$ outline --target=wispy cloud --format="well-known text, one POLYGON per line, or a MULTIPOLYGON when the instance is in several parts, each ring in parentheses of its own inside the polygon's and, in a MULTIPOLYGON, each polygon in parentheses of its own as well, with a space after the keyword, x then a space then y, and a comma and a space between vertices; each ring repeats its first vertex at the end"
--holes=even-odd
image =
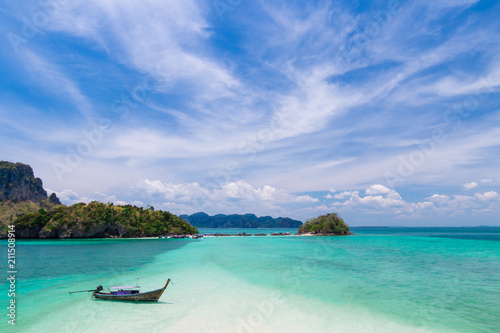
POLYGON ((210 37, 209 26, 200 8, 195 1, 176 1, 167 3, 155 0, 131 1, 125 3, 118 1, 94 2, 75 2, 65 6, 51 27, 51 29, 83 37, 107 49, 110 57, 139 71, 154 74, 161 82, 165 92, 179 89, 196 92, 195 97, 204 99, 220 98, 231 94, 231 90, 239 85, 238 79, 232 76, 229 68, 210 54, 210 37))
MULTIPOLYGON (((497 56, 500 49, 498 16, 500 5, 469 0, 451 1, 377 2, 355 5, 348 2, 244 2, 221 22, 208 0, 89 1, 64 2, 18 56, 5 51, 0 58, 4 68, 16 68, 16 75, 7 70, 1 82, 1 140, 11 144, 0 148, 4 159, 30 161, 41 169, 48 185, 70 201, 82 197, 157 204, 179 212, 196 210, 191 200, 208 196, 202 209, 225 212, 259 210, 308 217, 312 214, 337 209, 364 216, 378 210, 400 216, 418 216, 430 211, 451 212, 453 207, 468 214, 495 208, 493 194, 499 192, 498 156, 500 119, 500 63, 497 56), (86 139, 83 133, 103 119, 112 121, 113 129, 60 184, 47 165, 68 158, 68 149, 74 149, 86 139), (444 131, 444 138, 395 188, 386 182, 386 172, 398 173, 398 168, 426 144, 436 128, 444 131), (126 102, 143 76, 153 77, 157 83, 146 99, 124 118, 117 114, 112 105, 117 99, 126 102), (429 188, 425 195, 418 193, 419 199, 405 200, 405 194, 421 187, 429 188), (117 196, 124 184, 132 184, 135 198, 117 196), (454 189, 471 191, 475 195, 461 196, 454 189), (109 194, 94 197, 96 191, 109 194), (103 181, 94 182, 96 173, 103 181)), ((0 15, 6 18, 5 30, 22 31, 22 16, 30 17, 39 7, 10 3, 0 15)))
MULTIPOLYGON (((56 65, 45 59, 40 55, 30 50, 27 50, 22 53, 20 60, 25 67, 27 80, 31 80, 40 89, 45 90, 57 99, 69 100, 74 109, 79 111, 86 121, 93 117, 94 112, 93 107, 87 96, 82 92, 77 83, 66 74, 56 65)), ((67 110, 69 114, 73 110, 67 110)))

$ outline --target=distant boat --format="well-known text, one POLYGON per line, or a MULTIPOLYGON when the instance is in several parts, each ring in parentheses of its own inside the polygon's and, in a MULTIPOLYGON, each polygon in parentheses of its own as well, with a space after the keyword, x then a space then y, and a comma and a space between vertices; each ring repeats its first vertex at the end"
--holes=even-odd
POLYGON ((109 300, 124 301, 142 301, 157 302, 167 287, 171 280, 169 278, 163 288, 147 292, 140 292, 140 286, 130 287, 123 286, 113 287, 109 287, 109 292, 107 293, 102 292, 103 288, 100 286, 96 288, 93 293, 93 297, 97 299, 109 300))

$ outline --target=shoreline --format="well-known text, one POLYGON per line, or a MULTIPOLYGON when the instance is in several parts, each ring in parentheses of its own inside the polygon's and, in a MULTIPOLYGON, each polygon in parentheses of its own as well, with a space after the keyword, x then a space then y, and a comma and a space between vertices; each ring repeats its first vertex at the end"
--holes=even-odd
MULTIPOLYGON (((305 233, 301 234, 288 232, 286 233, 261 233, 257 234, 237 233, 232 234, 224 233, 209 233, 194 235, 178 235, 142 237, 120 237, 116 236, 106 237, 97 237, 75 238, 17 238, 20 240, 116 240, 140 240, 163 239, 197 239, 210 238, 241 237, 315 237, 328 237, 347 236, 354 235, 354 233, 344 234, 323 234, 305 233)), ((6 238, 1 240, 6 240, 6 238)))

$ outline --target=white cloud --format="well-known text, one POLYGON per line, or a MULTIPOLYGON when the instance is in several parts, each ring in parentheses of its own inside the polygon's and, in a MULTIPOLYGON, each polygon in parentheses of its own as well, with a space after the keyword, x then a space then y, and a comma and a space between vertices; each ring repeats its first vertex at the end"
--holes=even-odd
POLYGON ((310 203, 319 202, 319 199, 315 198, 312 198, 312 197, 308 195, 303 195, 305 196, 300 196, 296 197, 294 201, 300 203, 310 203))
POLYGON ((274 212, 281 212, 281 208, 279 205, 302 204, 319 202, 319 199, 306 195, 295 195, 285 190, 266 185, 259 188, 255 188, 249 184, 243 181, 238 181, 226 183, 222 186, 204 187, 197 183, 180 184, 166 183, 159 180, 143 180, 137 182, 128 184, 125 188, 128 196, 140 198, 143 202, 152 202, 156 205, 165 205, 179 214, 196 211, 205 211, 213 213, 233 213, 244 210, 255 212, 263 212, 263 214, 274 212))
POLYGON ((341 209, 339 210, 348 209, 359 208, 370 211, 374 214, 390 213, 391 209, 400 213, 405 210, 411 210, 411 205, 405 202, 397 192, 379 184, 371 185, 365 192, 367 194, 363 197, 359 195, 359 191, 345 191, 334 196, 335 199, 344 200, 342 199, 349 198, 343 202, 335 202, 331 204, 332 209, 341 209))
MULTIPOLYGON (((406 202, 402 200, 398 193, 394 191, 385 196, 383 195, 369 195, 361 197, 357 194, 352 195, 350 199, 343 203, 342 204, 347 207, 362 206, 366 206, 376 208, 400 207, 406 207, 406 202)), ((381 213, 380 211, 375 213, 381 213)))
POLYGON ((493 191, 481 193, 476 193, 472 196, 458 195, 453 195, 451 196, 435 194, 427 199, 434 203, 436 207, 435 212, 440 214, 459 215, 464 215, 481 211, 486 212, 494 209, 498 209, 500 205, 500 197, 497 192, 493 191))
POLYGON ((220 190, 216 190, 213 192, 215 197, 219 198, 224 200, 228 198, 244 200, 251 201, 267 201, 286 202, 292 198, 290 194, 286 190, 278 189, 268 185, 266 185, 261 188, 254 189, 251 185, 243 181, 238 181, 225 184, 220 190))
POLYGON ((143 202, 136 200, 131 201, 121 200, 117 199, 117 197, 113 195, 109 195, 102 193, 96 192, 90 197, 85 196, 81 196, 76 192, 68 189, 58 192, 47 189, 48 194, 55 193, 60 200, 62 204, 70 205, 83 202, 84 203, 88 203, 92 201, 108 202, 112 203, 116 205, 124 205, 129 204, 137 206, 146 206, 143 202))
POLYGON ((381 194, 387 194, 393 192, 393 191, 385 186, 377 184, 375 185, 373 185, 368 188, 365 193, 368 195, 381 194))
POLYGON ((381 185, 372 185, 365 191, 366 195, 361 197, 357 191, 347 191, 342 193, 335 199, 348 199, 342 202, 335 202, 331 204, 331 208, 340 211, 361 211, 367 214, 396 214, 401 217, 408 217, 415 218, 425 216, 431 217, 435 215, 445 215, 450 216, 470 214, 474 212, 489 212, 493 209, 500 207, 500 196, 497 192, 493 191, 482 193, 477 193, 472 196, 435 194, 427 198, 424 201, 414 202, 405 201, 398 192, 381 185))
POLYGON ((473 181, 473 182, 463 184, 464 191, 465 190, 470 190, 477 187, 478 185, 478 183, 473 181))
POLYGON ((194 200, 197 195, 206 195, 209 191, 200 187, 198 183, 179 184, 165 183, 159 180, 143 180, 129 185, 127 185, 127 190, 131 191, 135 195, 139 194, 142 197, 150 198, 151 199, 158 198, 162 200, 177 200, 181 202, 189 202, 194 200))
POLYGON ((499 198, 499 194, 497 192, 493 191, 489 191, 482 194, 480 193, 476 193, 475 196, 481 200, 492 200, 497 199, 499 198))
POLYGON ((494 180, 492 179, 482 179, 481 178, 480 183, 490 183, 494 180))
POLYGON ((423 210, 434 208, 435 208, 435 206, 433 202, 427 201, 423 201, 425 202, 419 202, 415 204, 416 208, 420 210, 422 209, 423 210))
POLYGON ((351 196, 356 195, 360 192, 358 191, 345 191, 334 195, 333 198, 338 199, 343 199, 347 197, 353 197, 351 196))
POLYGON ((437 204, 444 204, 450 202, 450 197, 447 195, 446 195, 435 194, 428 198, 428 199, 433 202, 437 204))
POLYGON ((69 205, 82 202, 87 203, 91 202, 93 200, 87 197, 83 197, 79 196, 77 192, 70 190, 67 189, 60 192, 53 191, 51 190, 46 190, 51 193, 55 193, 56 195, 60 200, 63 204, 67 204, 69 205))

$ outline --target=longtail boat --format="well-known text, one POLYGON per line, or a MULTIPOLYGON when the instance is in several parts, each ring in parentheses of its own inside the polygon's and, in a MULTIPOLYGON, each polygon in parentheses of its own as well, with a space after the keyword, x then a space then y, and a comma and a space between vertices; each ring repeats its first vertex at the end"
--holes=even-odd
POLYGON ((126 301, 142 301, 157 302, 167 287, 171 280, 169 278, 163 288, 147 292, 140 292, 140 287, 137 286, 133 287, 126 287, 122 286, 116 287, 109 287, 109 293, 102 292, 103 289, 101 285, 95 289, 93 293, 93 297, 97 299, 109 300, 126 301))

